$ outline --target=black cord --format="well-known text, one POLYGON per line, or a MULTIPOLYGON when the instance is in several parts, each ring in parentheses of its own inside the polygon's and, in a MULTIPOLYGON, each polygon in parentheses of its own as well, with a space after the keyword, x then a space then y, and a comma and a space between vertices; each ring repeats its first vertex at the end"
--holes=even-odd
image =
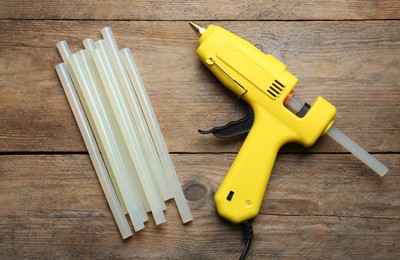
POLYGON ((249 221, 244 221, 242 224, 244 231, 245 239, 246 237, 247 241, 245 247, 242 252, 240 257, 239 260, 243 260, 246 258, 247 254, 248 253, 251 246, 252 241, 254 237, 254 234, 251 222, 249 221))

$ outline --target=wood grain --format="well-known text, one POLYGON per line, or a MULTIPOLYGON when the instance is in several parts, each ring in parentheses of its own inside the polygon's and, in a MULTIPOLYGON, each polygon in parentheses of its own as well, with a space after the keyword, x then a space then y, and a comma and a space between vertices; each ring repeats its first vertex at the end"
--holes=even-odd
MULTIPOLYGON (((108 24, 112 27, 119 46, 132 48, 170 152, 237 152, 243 139, 226 142, 197 134, 197 128, 205 129, 244 117, 246 108, 207 71, 195 56, 196 38, 186 22, 127 22, 67 21, 0 21, 2 38, 0 53, 1 85, 0 94, 0 121, 3 125, 0 134, 0 151, 42 151, 83 152, 85 149, 54 69, 55 64, 62 62, 54 45, 59 41, 66 39, 74 50, 82 49, 80 41, 87 37, 100 38, 100 28, 108 24)), ((398 82, 400 78, 400 23, 396 21, 355 22, 222 22, 218 23, 254 43, 259 43, 262 48, 287 64, 289 70, 301 80, 297 89, 299 97, 310 103, 320 94, 337 106, 336 126, 372 152, 399 152, 400 122, 392 119, 400 117, 398 82)), ((341 146, 326 138, 312 148, 311 152, 344 152, 341 146)), ((306 150, 291 145, 287 151, 302 152, 306 150)))
POLYGON ((274 0, 262 1, 251 0, 237 1, 224 0, 220 1, 203 0, 199 1, 168 1, 146 0, 127 1, 123 0, 113 1, 109 0, 101 1, 80 1, 76 0, 65 2, 53 1, 30 1, 24 0, 20 1, 4 0, 0 12, 0 18, 17 19, 54 19, 115 20, 341 20, 358 19, 362 20, 369 19, 400 19, 400 3, 395 0, 352 0, 348 1, 334 0, 318 0, 311 2, 303 0, 281 1, 274 0))
POLYGON ((255 237, 248 259, 400 259, 400 105, 400 2, 395 0, 261 1, 252 0, 234 1, 157 1, 153 0, 123 1, 1 1, 0 21, 0 259, 236 259, 244 246, 242 229, 223 220, 216 214, 213 196, 235 157, 244 139, 224 140, 198 134, 197 129, 206 129, 244 117, 247 107, 217 81, 196 57, 197 39, 186 22, 194 20, 205 26, 212 24, 220 25, 251 42, 284 62, 290 72, 300 79, 295 93, 309 104, 320 94, 337 107, 336 125, 390 168, 389 173, 382 179, 328 137, 321 138, 312 148, 306 149, 294 144, 285 145, 278 155, 259 215, 253 222, 255 237), (111 26, 119 46, 131 48, 152 103, 194 218, 193 222, 183 226, 173 201, 168 202, 165 225, 156 226, 151 216, 144 229, 123 242, 114 222, 54 68, 61 60, 55 46, 58 41, 66 39, 74 52, 82 48, 81 41, 88 37, 99 39, 101 27, 111 26))
MULTIPOLYGON (((236 258, 243 245, 240 228, 219 219, 214 208, 213 195, 233 159, 234 155, 174 155, 173 160, 196 221, 186 225, 182 224, 173 203, 169 201, 166 213, 167 223, 156 227, 151 218, 145 229, 122 243, 98 182, 87 155, 28 155, 0 156, 0 189, 2 193, 0 200, 0 249, 4 257, 49 258, 61 257, 66 258, 107 258, 132 257, 142 259, 165 258, 186 259, 190 257, 205 259, 236 258)), ((347 258, 365 256, 376 258, 397 258, 400 254, 400 192, 397 187, 399 182, 399 165, 395 162, 400 159, 399 155, 379 156, 394 172, 381 179, 370 173, 361 170, 345 155, 283 155, 278 158, 267 192, 261 213, 254 222, 256 240, 251 255, 255 258, 265 257, 316 258, 322 257, 347 258), (343 168, 339 173, 338 164, 343 168)))

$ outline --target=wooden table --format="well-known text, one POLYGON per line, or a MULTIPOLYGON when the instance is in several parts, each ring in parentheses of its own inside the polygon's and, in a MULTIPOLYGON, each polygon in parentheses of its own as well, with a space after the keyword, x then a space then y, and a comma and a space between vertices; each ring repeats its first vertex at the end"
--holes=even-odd
POLYGON ((298 96, 309 103, 321 94, 337 107, 336 125, 390 168, 384 179, 379 177, 328 137, 323 137, 309 150, 293 144, 285 146, 278 156, 259 216, 254 220, 255 240, 248 259, 269 258, 400 259, 400 104, 400 2, 391 0, 373 1, 352 0, 348 1, 207 1, 72 1, 61 4, 56 1, 6 1, 1 2, 0 22, 0 259, 17 259, 91 258, 100 259, 126 258, 143 259, 155 258, 190 259, 236 259, 244 246, 241 229, 219 218, 215 210, 213 195, 234 159, 244 139, 222 140, 198 134, 197 129, 206 129, 245 116, 246 105, 242 104, 209 73, 196 56, 197 39, 187 22, 192 20, 204 25, 218 24, 243 37, 284 62, 290 71, 300 79, 297 89, 298 96), (61 60, 55 46, 58 41, 66 40, 75 51, 82 48, 81 41, 87 37, 99 38, 101 28, 110 25, 119 46, 132 49, 194 217, 193 223, 182 225, 173 202, 168 202, 167 222, 157 227, 151 217, 144 230, 123 242, 113 219, 54 68, 61 60))

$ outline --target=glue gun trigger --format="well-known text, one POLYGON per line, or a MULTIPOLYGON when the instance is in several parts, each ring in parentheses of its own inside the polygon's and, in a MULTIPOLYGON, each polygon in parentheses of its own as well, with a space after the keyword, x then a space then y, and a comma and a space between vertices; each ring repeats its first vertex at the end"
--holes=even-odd
POLYGON ((215 127, 209 130, 200 130, 199 128, 198 132, 202 134, 208 134, 212 133, 213 135, 217 137, 226 139, 235 137, 243 134, 247 134, 250 130, 253 124, 254 118, 254 114, 252 109, 250 105, 249 107, 249 111, 247 116, 242 119, 236 121, 232 121, 227 124, 228 125, 217 127, 215 127))

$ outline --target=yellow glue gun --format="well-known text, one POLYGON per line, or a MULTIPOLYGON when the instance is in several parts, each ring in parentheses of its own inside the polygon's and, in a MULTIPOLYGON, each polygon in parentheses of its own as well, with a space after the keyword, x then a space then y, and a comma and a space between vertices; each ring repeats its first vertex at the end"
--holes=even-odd
POLYGON ((199 37, 199 46, 196 53, 200 59, 223 84, 251 106, 251 113, 247 118, 231 123, 224 127, 218 127, 201 133, 212 133, 217 136, 224 137, 230 137, 245 132, 249 132, 237 156, 215 195, 216 208, 220 216, 234 223, 241 223, 257 216, 260 209, 269 178, 279 149, 285 144, 291 142, 296 142, 308 147, 314 144, 318 138, 328 132, 333 124, 336 108, 322 97, 318 97, 311 105, 303 104, 293 97, 293 89, 299 80, 287 71, 284 64, 269 54, 265 54, 250 43, 220 27, 211 25, 206 29, 194 23, 189 23, 199 37), (292 111, 286 107, 291 107, 292 111))

